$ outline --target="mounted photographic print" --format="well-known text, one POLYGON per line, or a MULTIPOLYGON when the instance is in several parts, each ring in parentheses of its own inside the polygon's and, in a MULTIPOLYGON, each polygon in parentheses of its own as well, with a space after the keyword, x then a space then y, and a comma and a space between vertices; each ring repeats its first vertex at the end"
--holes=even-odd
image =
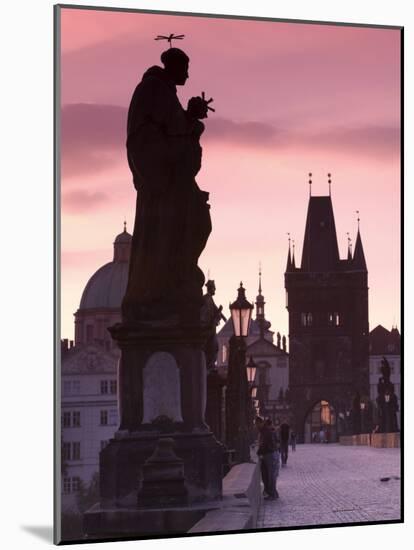
POLYGON ((55 6, 55 224, 56 230, 55 543, 69 543, 402 522, 400 433, 402 426, 401 295, 401 190, 402 28, 397 27, 71 6, 55 6))

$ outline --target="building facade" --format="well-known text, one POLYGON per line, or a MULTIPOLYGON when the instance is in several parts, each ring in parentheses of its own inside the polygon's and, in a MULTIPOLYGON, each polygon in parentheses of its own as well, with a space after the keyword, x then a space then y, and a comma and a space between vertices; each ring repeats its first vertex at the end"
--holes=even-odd
POLYGON ((117 369, 120 353, 113 343, 107 328, 121 320, 121 302, 127 285, 129 256, 132 236, 125 230, 115 238, 113 260, 96 271, 88 281, 82 294, 79 307, 75 314, 75 343, 63 340, 61 346, 61 442, 62 464, 62 506, 64 510, 77 510, 76 497, 81 486, 88 486, 99 469, 99 453, 113 436, 118 427, 117 382, 117 369))
POLYGON ((347 259, 340 259, 331 196, 310 196, 309 200, 301 264, 297 268, 289 246, 288 257, 285 275, 286 305, 289 316, 289 385, 294 427, 298 435, 299 441, 310 442, 315 440, 315 435, 323 428, 327 440, 334 441, 346 430, 345 421, 351 410, 354 423, 358 420, 358 401, 360 397, 369 398, 369 369, 368 361, 369 339, 368 314, 368 274, 359 227, 353 256, 349 247, 347 259))

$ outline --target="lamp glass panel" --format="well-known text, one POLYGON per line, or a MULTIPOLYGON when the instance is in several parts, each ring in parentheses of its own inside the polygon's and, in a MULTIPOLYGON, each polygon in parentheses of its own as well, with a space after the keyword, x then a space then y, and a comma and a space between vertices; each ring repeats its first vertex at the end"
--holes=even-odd
POLYGON ((247 336, 248 334, 249 324, 251 315, 251 311, 250 307, 245 309, 241 309, 240 311, 241 315, 241 336, 247 336))
POLYGON ((241 315, 241 310, 234 308, 236 309, 231 309, 231 313, 232 317, 234 334, 237 337, 241 336, 241 323, 240 319, 241 315))

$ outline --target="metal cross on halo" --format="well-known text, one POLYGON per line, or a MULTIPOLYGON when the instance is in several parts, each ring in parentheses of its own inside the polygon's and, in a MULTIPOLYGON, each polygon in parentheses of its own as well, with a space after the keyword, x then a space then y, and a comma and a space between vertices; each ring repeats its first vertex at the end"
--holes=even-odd
POLYGON ((167 40, 170 46, 170 49, 172 46, 172 40, 181 40, 183 39, 185 35, 184 34, 178 35, 174 35, 172 32, 171 34, 167 36, 163 35, 157 35, 157 37, 153 40, 167 40))

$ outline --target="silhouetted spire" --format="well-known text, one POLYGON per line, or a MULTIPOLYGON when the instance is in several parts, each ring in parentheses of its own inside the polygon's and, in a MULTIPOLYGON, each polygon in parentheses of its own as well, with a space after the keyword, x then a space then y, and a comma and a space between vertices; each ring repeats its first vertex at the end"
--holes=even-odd
POLYGON ((287 233, 288 237, 288 254, 286 268, 286 272, 291 271, 292 269, 291 247, 291 242, 290 233, 287 233))
POLYGON ((292 243, 293 241, 293 245, 292 262, 292 268, 293 270, 296 269, 295 260, 295 242, 293 239, 292 243))
POLYGON ((259 289, 258 291, 260 296, 262 294, 261 281, 261 274, 262 276, 261 269, 261 263, 259 263, 259 289))
POLYGON ((261 269, 261 265, 259 263, 259 283, 258 294, 256 298, 256 319, 260 321, 261 320, 265 318, 265 314, 264 310, 265 302, 263 294, 262 296, 261 277, 262 273, 261 269))
POLYGON ((301 269, 307 272, 316 272, 333 271, 339 268, 339 254, 335 224, 332 202, 330 196, 311 196, 309 200, 302 256, 301 269))
POLYGON ((354 269, 363 271, 367 271, 367 267, 361 239, 359 227, 358 226, 358 231, 355 246, 353 260, 353 265, 354 269))
POLYGON ((331 177, 331 173, 326 174, 328 175, 328 179, 329 191, 329 196, 331 196, 331 184, 332 182, 331 177))
POLYGON ((347 256, 347 260, 350 261, 352 260, 352 248, 351 239, 349 235, 349 232, 347 232, 348 250, 347 256))

